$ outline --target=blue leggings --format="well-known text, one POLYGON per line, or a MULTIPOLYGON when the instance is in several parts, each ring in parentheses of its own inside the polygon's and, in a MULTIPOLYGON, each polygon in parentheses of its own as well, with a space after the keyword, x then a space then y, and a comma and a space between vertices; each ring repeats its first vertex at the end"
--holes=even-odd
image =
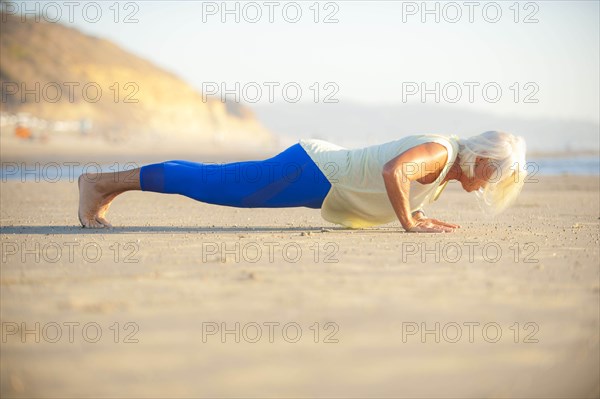
POLYGON ((226 206, 250 208, 262 207, 266 208, 299 207, 320 208, 331 186, 329 182, 317 166, 299 144, 295 144, 279 154, 266 160, 229 163, 225 164, 209 164, 175 160, 162 163, 148 165, 141 168, 140 175, 141 190, 146 191, 183 195, 202 202, 226 206))

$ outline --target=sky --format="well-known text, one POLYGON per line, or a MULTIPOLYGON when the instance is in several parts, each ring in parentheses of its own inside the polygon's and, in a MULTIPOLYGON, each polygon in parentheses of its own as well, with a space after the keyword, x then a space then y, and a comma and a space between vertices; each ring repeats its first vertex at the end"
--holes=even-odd
POLYGON ((249 103, 327 101, 354 102, 368 104, 436 103, 506 115, 599 121, 600 56, 599 1, 472 2, 328 1, 287 2, 269 1, 248 2, 156 1, 119 2, 107 1, 98 3, 78 2, 69 7, 65 2, 53 2, 56 6, 41 2, 18 3, 20 7, 39 8, 44 18, 61 22, 89 34, 108 39, 174 73, 197 89, 222 94, 221 88, 235 91, 237 81, 240 99, 249 103))

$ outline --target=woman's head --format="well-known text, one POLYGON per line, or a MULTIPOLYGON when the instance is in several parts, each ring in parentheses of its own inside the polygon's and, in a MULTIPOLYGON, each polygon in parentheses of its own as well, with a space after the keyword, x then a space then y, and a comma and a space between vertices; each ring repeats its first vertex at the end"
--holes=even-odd
POLYGON ((479 135, 464 139, 458 139, 459 149, 459 163, 462 174, 460 181, 464 189, 469 192, 475 192, 481 206, 487 213, 496 214, 501 212, 514 202, 521 190, 527 173, 525 156, 526 150, 525 141, 522 137, 499 131, 488 131, 479 135))

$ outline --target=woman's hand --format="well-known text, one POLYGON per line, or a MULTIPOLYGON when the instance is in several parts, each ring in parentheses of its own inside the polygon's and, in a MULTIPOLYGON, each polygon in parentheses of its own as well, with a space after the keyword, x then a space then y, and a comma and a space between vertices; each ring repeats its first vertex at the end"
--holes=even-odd
POLYGON ((438 233, 453 232, 457 228, 461 227, 458 225, 452 224, 440 221, 436 219, 421 217, 419 219, 418 215, 413 225, 406 230, 409 232, 421 232, 438 233))
POLYGON ((402 226, 406 231, 419 232, 451 232, 459 226, 446 223, 433 219, 426 218, 422 211, 411 214, 410 197, 410 185, 412 181, 416 181, 432 174, 436 179, 441 175, 448 160, 448 151, 442 144, 430 142, 418 145, 406 151, 387 162, 383 167, 382 176, 390 202, 402 226))

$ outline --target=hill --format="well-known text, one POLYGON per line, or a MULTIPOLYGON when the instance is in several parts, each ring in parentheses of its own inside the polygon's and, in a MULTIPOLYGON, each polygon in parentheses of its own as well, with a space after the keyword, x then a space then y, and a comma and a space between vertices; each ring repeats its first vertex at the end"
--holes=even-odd
POLYGON ((56 126, 75 126, 99 136, 120 139, 139 136, 184 140, 269 143, 274 138, 258 121, 246 106, 210 98, 204 100, 202 95, 176 76, 155 66, 151 63, 125 51, 109 41, 87 35, 58 23, 36 22, 30 17, 24 23, 17 17, 2 14, 0 42, 0 77, 2 101, 3 123, 8 123, 6 115, 27 115, 29 120, 35 121, 33 129, 59 130, 56 126))

